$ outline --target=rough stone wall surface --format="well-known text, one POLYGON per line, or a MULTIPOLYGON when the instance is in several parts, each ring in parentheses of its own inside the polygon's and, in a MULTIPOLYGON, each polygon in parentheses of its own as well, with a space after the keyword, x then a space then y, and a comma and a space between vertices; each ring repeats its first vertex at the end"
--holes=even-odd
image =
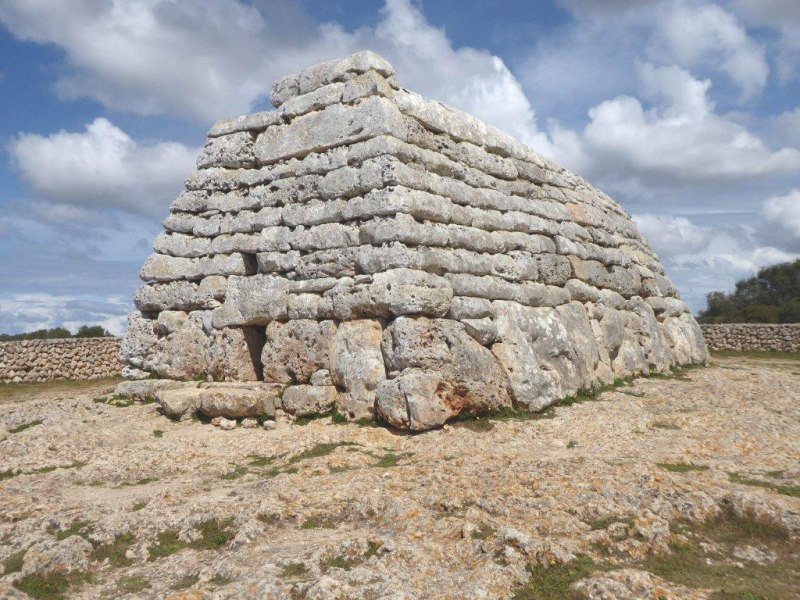
POLYGON ((758 324, 739 323, 735 324, 704 324, 700 325, 708 347, 715 350, 742 350, 796 352, 800 352, 800 324, 758 324))
POLYGON ((24 382, 38 382, 61 379, 94 379, 120 376, 122 365, 119 358, 120 338, 75 338, 71 339, 34 340, 0 342, 0 381, 17 383, 24 382))
POLYGON ((391 65, 373 53, 364 52, 317 66, 277 81, 271 97, 277 110, 220 121, 214 126, 182 193, 177 197, 140 275, 146 284, 138 290, 121 352, 126 377, 249 383, 162 390, 162 407, 173 417, 191 410, 234 417, 280 410, 299 415, 336 409, 353 419, 379 417, 398 427, 425 430, 461 413, 513 407, 537 410, 575 392, 638 373, 665 372, 671 365, 704 362, 708 356, 699 327, 630 217, 609 196, 500 131, 468 115, 399 87, 391 65))

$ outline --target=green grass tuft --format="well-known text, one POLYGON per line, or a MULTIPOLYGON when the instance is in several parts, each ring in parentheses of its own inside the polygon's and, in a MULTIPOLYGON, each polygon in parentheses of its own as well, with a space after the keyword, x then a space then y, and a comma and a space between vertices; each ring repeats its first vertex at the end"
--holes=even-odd
POLYGON ((119 408, 126 408, 135 404, 137 402, 132 398, 127 396, 114 394, 115 395, 105 396, 94 399, 94 403, 100 403, 119 408))
POLYGON ((347 424, 348 420, 346 416, 334 408, 334 409, 331 415, 331 419, 332 423, 337 424, 347 424))
POLYGON ((127 550, 133 545, 135 538, 132 533, 127 533, 116 536, 113 542, 109 544, 101 545, 95 547, 90 556, 93 561, 101 562, 107 559, 112 567, 118 568, 130 565, 131 561, 126 556, 127 550))
POLYGON ((679 426, 668 420, 661 419, 655 421, 650 424, 650 427, 654 429, 669 430, 680 430, 679 426))
POLYGON ((227 585, 233 581, 230 578, 217 574, 209 580, 210 584, 217 586, 223 586, 227 585))
POLYGON ((14 583, 15 587, 36 600, 60 600, 67 597, 66 595, 71 586, 77 587, 85 583, 91 582, 91 576, 82 572, 65 573, 60 571, 46 574, 36 574, 26 575, 14 583))
POLYGON ((15 427, 8 430, 9 433, 14 434, 21 432, 25 430, 44 423, 42 419, 38 419, 15 427))
POLYGON ((709 469, 709 467, 704 465, 699 465, 684 463, 655 463, 661 468, 670 472, 683 473, 693 471, 705 471, 709 469))
POLYGON ((25 551, 21 551, 11 555, 2 561, 4 571, 2 576, 6 576, 18 572, 22 569, 25 553, 25 551))
POLYGON ((484 415, 479 415, 467 413, 462 413, 456 420, 454 424, 457 427, 467 429, 474 432, 487 432, 494 429, 494 424, 488 416, 484 415))
POLYGON ((132 508, 131 506, 131 511, 135 512, 140 510, 147 506, 148 502, 148 501, 144 500, 140 500, 133 504, 132 508))
POLYGON ((133 482, 123 482, 119 487, 129 487, 133 486, 144 485, 154 482, 158 481, 159 479, 155 477, 146 477, 133 482))
POLYGON ((281 574, 282 577, 291 578, 296 578, 304 576, 309 571, 303 563, 291 563, 283 567, 281 574))
POLYGON ((493 536, 495 532, 495 529, 489 525, 484 523, 480 525, 477 529, 471 531, 470 535, 472 539, 481 540, 485 540, 493 536))
POLYGON ((241 466, 236 466, 233 471, 227 473, 220 476, 220 479, 225 480, 234 480, 239 478, 243 476, 249 472, 247 467, 241 466))
POLYGON ((43 393, 54 393, 61 392, 73 394, 85 390, 90 391, 115 385, 122 381, 122 377, 91 380, 58 380, 36 383, 0 383, 0 401, 25 399, 29 397, 43 393))
POLYGON ((730 481, 739 484, 769 489, 783 495, 794 497, 800 497, 800 486, 794 486, 782 485, 767 481, 747 477, 734 473, 730 473, 728 474, 730 481))
POLYGON ((276 525, 280 523, 281 519, 280 515, 274 514, 260 513, 256 515, 257 520, 267 525, 272 525, 270 526, 276 525))
POLYGON ((795 596, 800 586, 800 559, 787 531, 776 525, 738 514, 729 507, 724 507, 719 516, 703 523, 680 523, 675 525, 681 532, 688 535, 688 543, 670 543, 671 553, 651 556, 636 565, 669 581, 694 588, 717 590, 710 597, 715 600, 757 598, 761 600, 781 600, 795 596), (773 563, 763 565, 747 562, 737 566, 740 561, 733 556, 734 548, 746 545, 770 548, 779 558, 773 563), (716 549, 710 553, 701 549, 700 542, 711 542, 716 549))
POLYGON ((198 524, 196 528, 201 532, 201 538, 191 543, 190 547, 200 550, 209 550, 218 549, 224 546, 232 540, 235 534, 230 528, 234 520, 231 516, 231 518, 220 520, 213 518, 198 524))
POLYGON ((332 515, 317 515, 308 518, 300 525, 301 529, 335 529, 340 519, 332 515))
POLYGON ((277 457, 271 456, 271 457, 259 455, 251 455, 247 458, 250 458, 249 466, 254 467, 264 467, 269 465, 275 461, 277 457))
POLYGON ((92 524, 88 521, 76 520, 66 529, 62 531, 58 531, 55 536, 57 540, 62 541, 74 535, 78 535, 88 540, 88 535, 92 530, 92 524))
POLYGON ((338 568, 347 571, 351 570, 354 566, 358 565, 361 561, 354 560, 350 560, 344 557, 333 557, 320 564, 324 572, 332 568, 338 568))
POLYGON ((170 588, 175 591, 179 591, 187 589, 192 587, 197 584, 199 580, 199 576, 195 574, 184 576, 171 585, 170 588))
POLYGON ((591 574, 595 568, 592 559, 586 556, 580 556, 574 561, 567 564, 553 566, 549 568, 545 568, 539 565, 529 566, 530 579, 523 587, 517 590, 514 596, 514 600, 562 600, 570 597, 570 586, 575 582, 591 574))
POLYGON ((162 438, 165 432, 162 430, 153 430, 153 436, 156 438, 162 438))
POLYGON ((290 458, 287 464, 295 464, 305 460, 322 457, 329 455, 337 449, 337 448, 347 446, 355 446, 356 444, 352 442, 344 442, 320 443, 290 458))
POLYGON ((186 546, 178 537, 178 531, 174 530, 168 530, 157 533, 157 544, 149 549, 149 560, 151 561, 169 556, 176 553, 186 546))
POLYGON ((413 452, 408 452, 396 454, 393 452, 389 452, 381 458, 375 463, 372 466, 376 468, 390 468, 398 466, 399 461, 407 457, 413 456, 413 452))
POLYGON ((139 575, 132 575, 134 576, 123 577, 117 584, 117 591, 121 594, 135 594, 151 587, 149 580, 143 576, 139 575))

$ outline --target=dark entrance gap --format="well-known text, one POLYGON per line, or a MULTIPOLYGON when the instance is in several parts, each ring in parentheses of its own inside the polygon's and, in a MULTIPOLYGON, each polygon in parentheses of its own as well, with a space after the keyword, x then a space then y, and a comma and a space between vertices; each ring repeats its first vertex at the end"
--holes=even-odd
POLYGON ((262 326, 243 326, 242 329, 254 370, 258 381, 263 381, 263 366, 261 356, 266 340, 266 327, 262 326))

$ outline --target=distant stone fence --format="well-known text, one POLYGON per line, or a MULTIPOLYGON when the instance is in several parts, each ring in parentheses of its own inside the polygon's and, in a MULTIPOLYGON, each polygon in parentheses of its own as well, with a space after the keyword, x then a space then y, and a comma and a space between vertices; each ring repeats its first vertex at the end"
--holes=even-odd
POLYGON ((753 350, 795 352, 800 352, 800 324, 762 324, 739 323, 735 324, 700 324, 708 347, 715 350, 753 350))
POLYGON ((38 382, 61 379, 94 379, 117 376, 121 374, 121 364, 119 360, 120 339, 111 337, 100 338, 87 338, 51 339, 0 342, 0 382, 38 382))

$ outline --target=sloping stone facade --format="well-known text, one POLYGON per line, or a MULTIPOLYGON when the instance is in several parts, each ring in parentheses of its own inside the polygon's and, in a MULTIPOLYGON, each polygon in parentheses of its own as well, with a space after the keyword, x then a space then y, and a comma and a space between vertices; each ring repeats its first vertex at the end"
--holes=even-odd
POLYGON ((610 197, 501 132, 471 116, 398 87, 392 65, 369 51, 317 66, 276 82, 271 99, 277 110, 220 121, 211 130, 195 171, 189 175, 140 274, 146 284, 138 290, 121 353, 127 377, 234 382, 161 392, 164 411, 176 417, 196 409, 208 415, 222 414, 223 400, 210 398, 210 388, 236 406, 227 416, 288 412, 299 415, 336 409, 351 419, 379 417, 395 426, 417 430, 437 426, 464 411, 482 412, 515 406, 535 411, 575 392, 638 373, 665 372, 673 364, 703 363, 708 356, 700 329, 629 216, 610 197))

